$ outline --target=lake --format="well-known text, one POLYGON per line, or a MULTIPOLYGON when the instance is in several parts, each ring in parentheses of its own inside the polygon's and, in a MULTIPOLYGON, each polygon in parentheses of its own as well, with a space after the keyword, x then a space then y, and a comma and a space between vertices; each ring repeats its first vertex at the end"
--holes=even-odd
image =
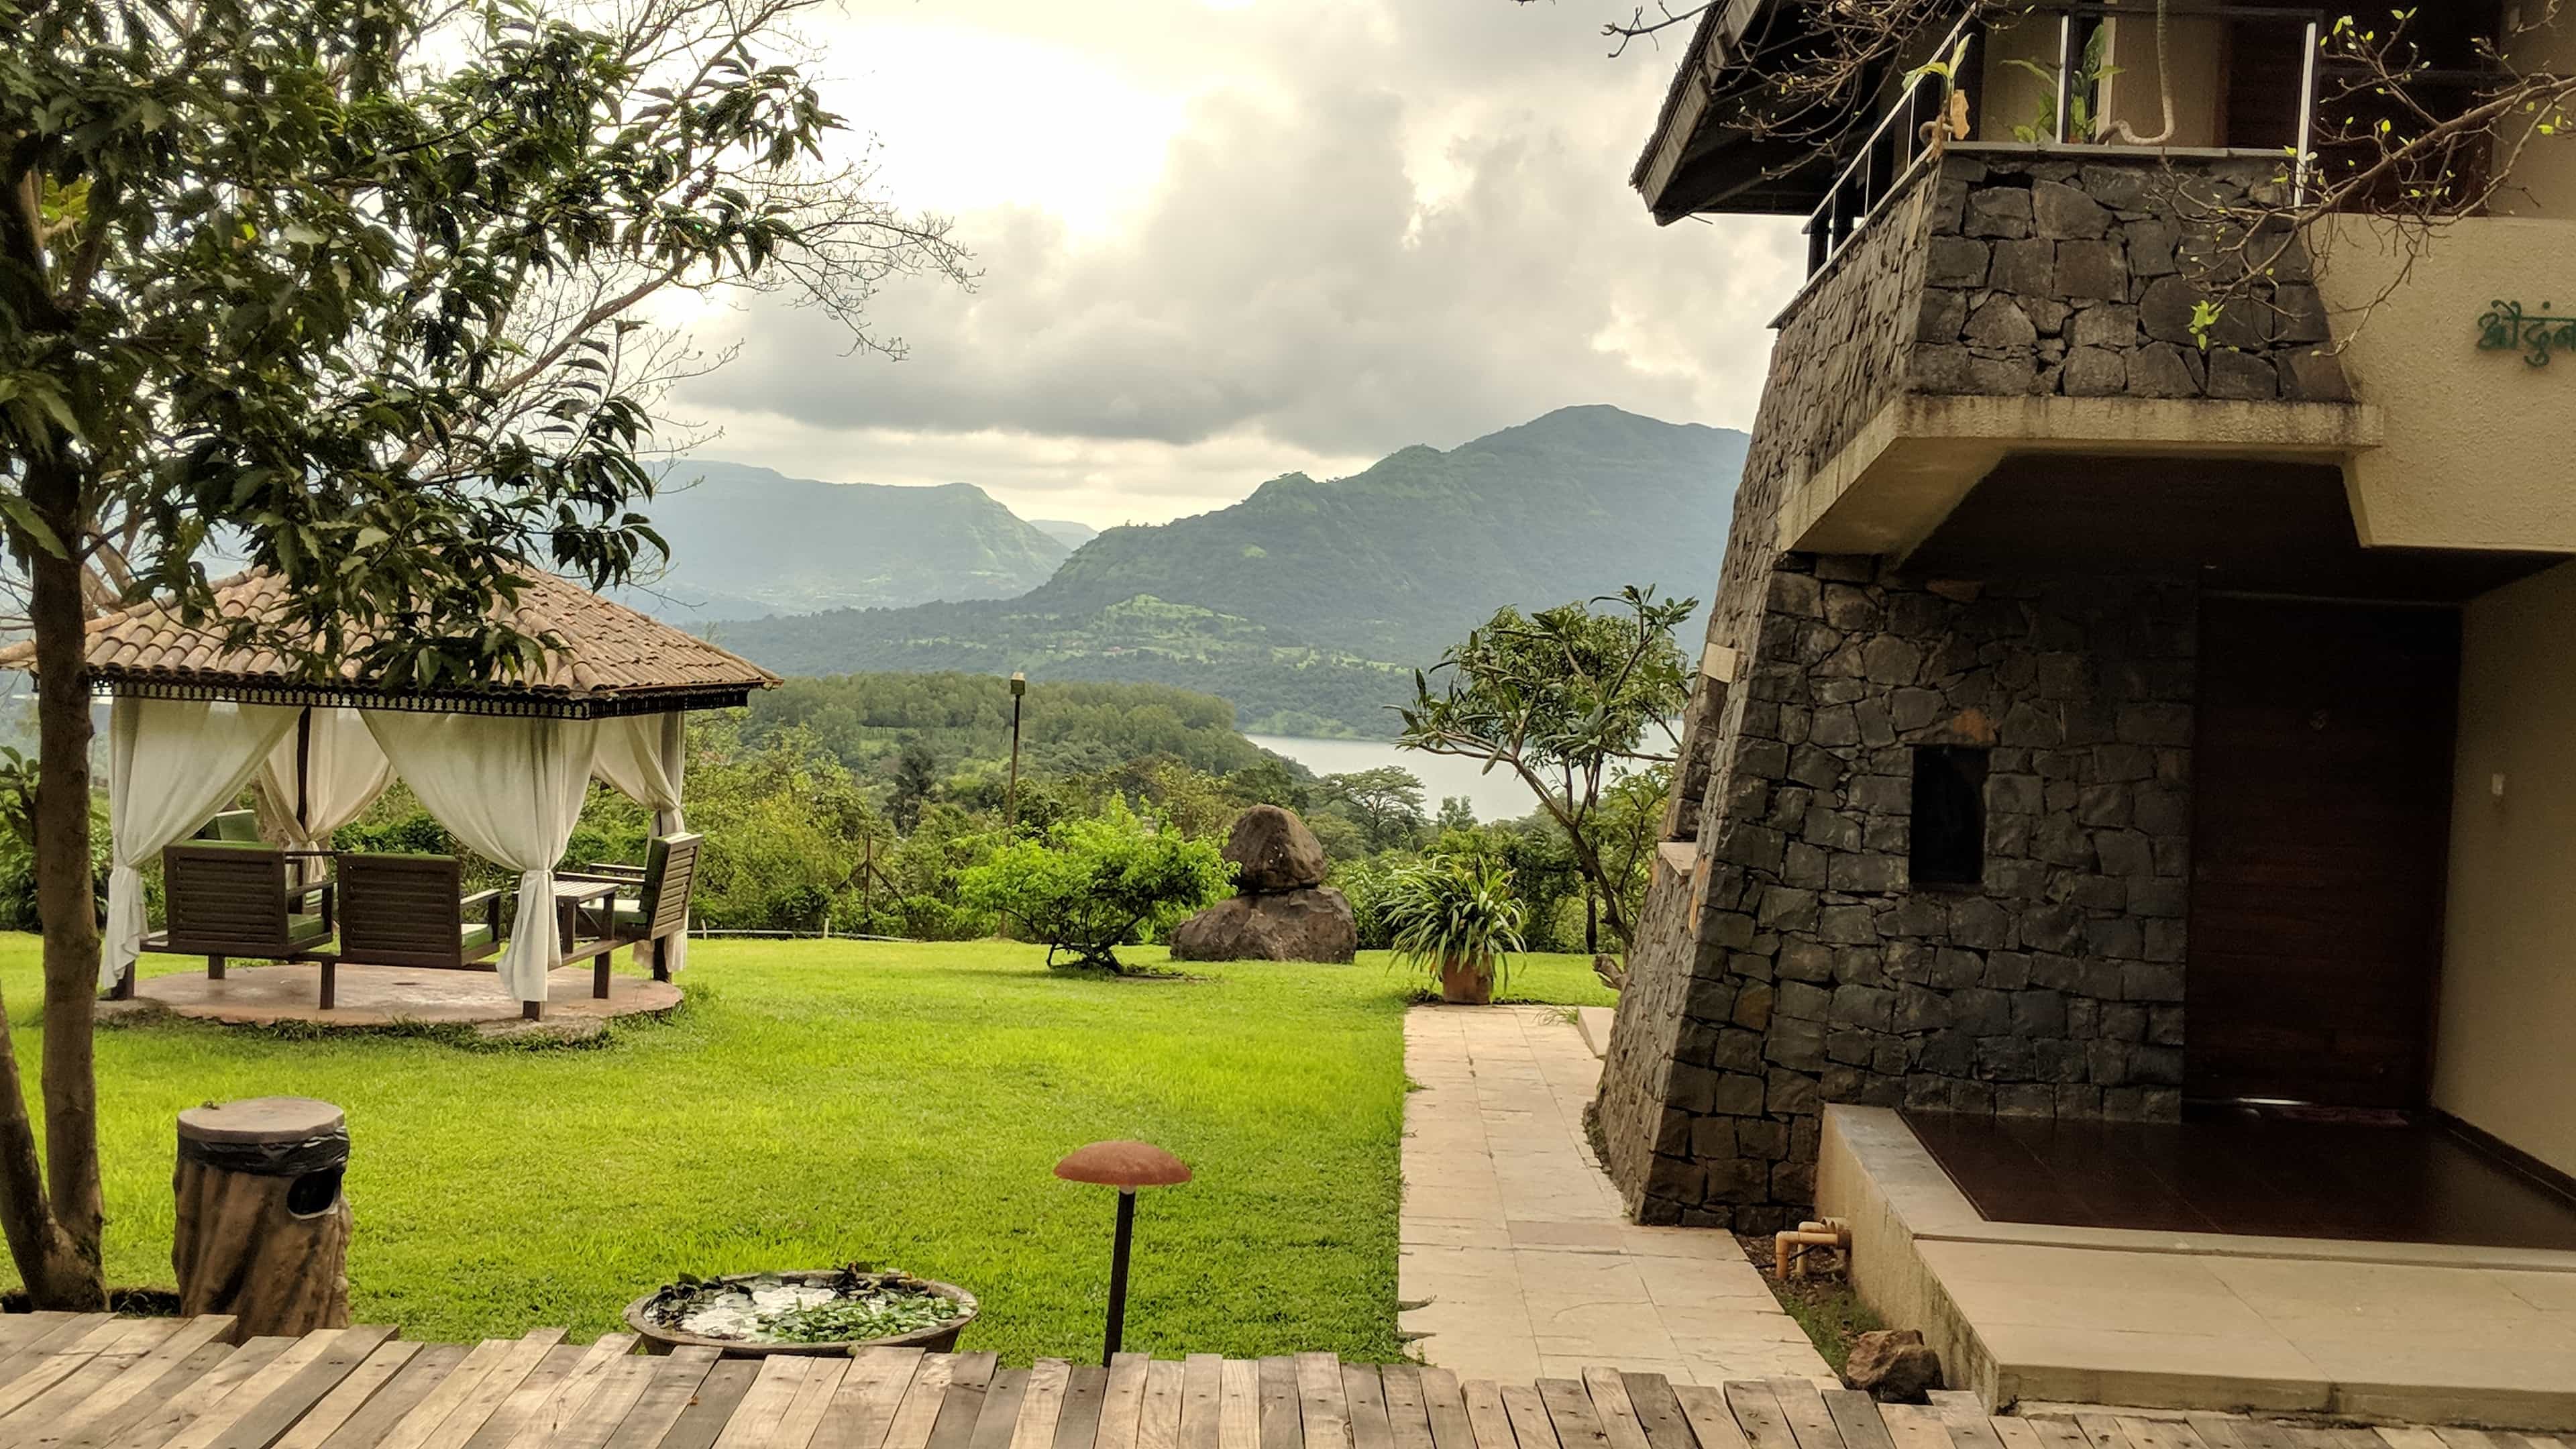
POLYGON ((1480 821, 1520 818, 1538 807, 1537 797, 1513 774, 1502 766, 1487 775, 1476 761, 1401 749, 1392 742, 1354 739, 1318 739, 1247 735, 1254 744, 1299 763, 1319 774, 1342 774, 1391 765, 1401 768, 1423 781, 1426 813, 1436 814, 1444 797, 1466 796, 1480 821))

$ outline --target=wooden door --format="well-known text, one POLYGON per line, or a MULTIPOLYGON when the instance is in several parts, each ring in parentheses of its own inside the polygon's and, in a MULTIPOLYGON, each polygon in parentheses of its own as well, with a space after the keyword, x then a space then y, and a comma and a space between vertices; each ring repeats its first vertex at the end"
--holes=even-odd
POLYGON ((2439 962, 2460 643, 2455 610, 2207 599, 2202 612, 2187 989, 2187 1094, 2200 1099, 2278 1099, 2357 1107, 2418 1107, 2425 1101, 2434 992, 2439 962))

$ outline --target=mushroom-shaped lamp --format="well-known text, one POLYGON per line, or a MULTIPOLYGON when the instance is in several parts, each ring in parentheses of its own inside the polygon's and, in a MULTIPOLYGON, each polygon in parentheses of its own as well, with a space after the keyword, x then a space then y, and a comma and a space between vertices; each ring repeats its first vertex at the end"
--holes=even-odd
POLYGON ((1191 1180, 1191 1169, 1170 1153, 1142 1141, 1123 1140, 1094 1143, 1077 1150, 1057 1163, 1054 1172, 1060 1179, 1114 1187, 1119 1192, 1103 1363, 1120 1351, 1136 1192, 1141 1187, 1181 1184, 1191 1180))

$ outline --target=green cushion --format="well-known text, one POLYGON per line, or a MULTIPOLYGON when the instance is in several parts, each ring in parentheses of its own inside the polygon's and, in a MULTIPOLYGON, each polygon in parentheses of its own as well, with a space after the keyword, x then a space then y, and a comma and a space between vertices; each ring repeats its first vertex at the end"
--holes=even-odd
POLYGON ((211 842, 261 844, 255 812, 246 810, 219 812, 199 833, 199 839, 211 842))
POLYGON ((493 930, 488 924, 468 923, 460 928, 460 946, 462 950, 470 952, 493 944, 496 938, 493 930))
POLYGON ((288 922, 288 938, 290 942, 299 945, 310 945, 328 939, 333 933, 332 925, 317 913, 290 915, 288 922))

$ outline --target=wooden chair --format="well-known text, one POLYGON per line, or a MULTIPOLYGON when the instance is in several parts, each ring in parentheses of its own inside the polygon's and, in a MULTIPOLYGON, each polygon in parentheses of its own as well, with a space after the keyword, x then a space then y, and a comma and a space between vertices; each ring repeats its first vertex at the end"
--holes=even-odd
MULTIPOLYGON (((223 980, 227 959, 235 956, 285 961, 326 961, 335 926, 336 885, 329 879, 299 885, 289 882, 289 852, 271 845, 194 839, 170 845, 162 852, 166 928, 145 938, 143 950, 206 957, 209 979, 223 980)), ((131 968, 115 990, 119 997, 131 997, 135 976, 131 968)))
MULTIPOLYGON (((337 858, 341 903, 339 960, 347 963, 437 969, 498 971, 493 958, 502 946, 501 891, 492 888, 466 895, 462 891, 463 863, 454 856, 392 853, 344 853, 337 858)), ((328 1010, 335 1004, 332 965, 324 964, 321 1006, 328 1010)))
POLYGON ((622 945, 635 944, 639 962, 649 959, 653 980, 670 980, 667 940, 686 931, 701 836, 691 832, 650 839, 644 865, 597 862, 584 870, 557 873, 560 880, 591 880, 617 884, 621 888, 603 922, 594 919, 599 939, 568 955, 566 960, 593 959, 594 998, 608 998, 611 954, 622 945))

